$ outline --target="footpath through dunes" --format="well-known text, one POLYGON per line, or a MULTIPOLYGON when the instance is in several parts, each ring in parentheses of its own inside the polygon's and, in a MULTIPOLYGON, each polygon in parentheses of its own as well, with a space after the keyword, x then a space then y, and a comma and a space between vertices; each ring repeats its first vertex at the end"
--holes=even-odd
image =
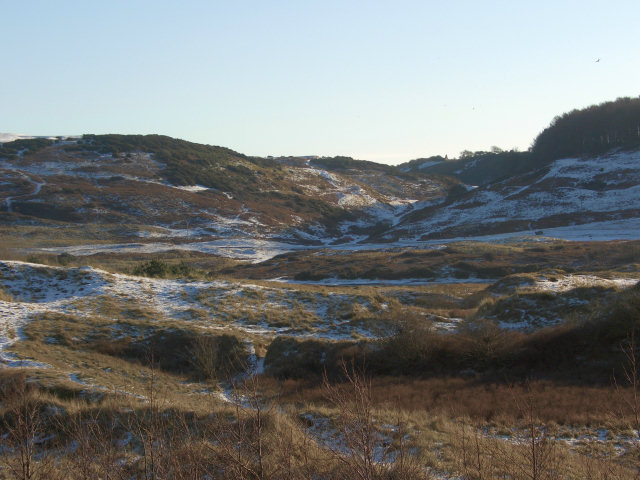
POLYGON ((4 202, 8 213, 13 213, 12 207, 13 201, 21 201, 38 195, 43 187, 47 183, 41 177, 17 170, 6 170, 0 169, 0 178, 12 178, 15 182, 9 182, 9 188, 5 185, 5 191, 4 202))

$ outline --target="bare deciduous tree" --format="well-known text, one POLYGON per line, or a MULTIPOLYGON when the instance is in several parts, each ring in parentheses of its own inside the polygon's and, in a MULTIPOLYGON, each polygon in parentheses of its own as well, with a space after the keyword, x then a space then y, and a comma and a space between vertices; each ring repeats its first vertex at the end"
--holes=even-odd
POLYGON ((34 480, 54 478, 53 459, 48 453, 45 445, 48 440, 45 425, 45 420, 38 404, 27 384, 25 375, 21 375, 10 379, 1 389, 1 402, 6 410, 1 423, 4 435, 0 436, 0 446, 2 450, 1 460, 14 477, 20 480, 34 480))

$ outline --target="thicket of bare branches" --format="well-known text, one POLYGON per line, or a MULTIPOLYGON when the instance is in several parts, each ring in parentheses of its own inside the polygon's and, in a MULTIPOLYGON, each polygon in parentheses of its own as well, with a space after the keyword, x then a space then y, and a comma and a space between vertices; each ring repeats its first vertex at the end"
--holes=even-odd
MULTIPOLYGON (((286 411, 262 397, 259 376, 242 377, 227 394, 228 407, 220 408, 218 397, 208 399, 218 403, 214 414, 204 416, 179 410, 167 404, 152 370, 144 403, 117 409, 96 406, 71 413, 47 405, 36 388, 31 388, 23 375, 0 384, 0 402, 3 410, 0 461, 0 478, 27 480, 54 479, 103 479, 107 480, 154 479, 195 480, 209 478, 251 480, 296 480, 327 479, 388 480, 433 478, 429 470, 406 445, 412 433, 399 417, 391 432, 383 430, 377 419, 379 413, 372 399, 371 381, 358 369, 343 364, 343 382, 336 384, 325 378, 323 389, 333 412, 329 426, 333 433, 331 441, 316 437, 293 411, 286 411)), ((520 412, 521 422, 510 438, 500 438, 468 419, 459 418, 450 440, 456 455, 454 476, 466 479, 510 478, 516 480, 544 480, 560 478, 579 478, 604 480, 630 478, 628 471, 609 459, 581 456, 568 474, 566 452, 560 451, 556 440, 539 417, 536 392, 526 388, 524 393, 514 393, 513 400, 520 412)), ((635 343, 633 337, 624 347, 630 357, 625 379, 633 387, 637 370, 634 363, 635 343)), ((633 414, 629 424, 636 426, 633 414)))

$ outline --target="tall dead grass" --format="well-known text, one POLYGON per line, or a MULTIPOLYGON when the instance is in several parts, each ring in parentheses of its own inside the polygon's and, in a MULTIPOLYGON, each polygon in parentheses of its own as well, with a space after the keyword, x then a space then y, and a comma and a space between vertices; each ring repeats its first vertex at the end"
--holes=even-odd
MULTIPOLYGON (((336 383, 327 379, 318 391, 327 406, 339 444, 317 440, 299 420, 298 409, 286 404, 286 394, 275 404, 262 395, 265 387, 259 377, 250 377, 239 383, 231 396, 235 403, 222 405, 212 396, 203 396, 203 402, 210 402, 210 414, 197 414, 170 404, 151 369, 144 402, 95 405, 91 403, 55 405, 21 374, 3 373, 0 383, 0 415, 4 431, 0 460, 5 476, 22 479, 84 479, 88 478, 129 479, 292 479, 430 479, 429 468, 436 468, 450 476, 481 478, 541 479, 548 478, 633 478, 633 471, 619 463, 619 459, 600 455, 588 457, 570 452, 555 440, 546 408, 545 392, 537 383, 502 389, 497 396, 515 412, 503 429, 510 435, 503 438, 486 429, 485 420, 457 414, 455 421, 441 420, 433 411, 425 416, 416 415, 394 399, 394 408, 387 407, 384 397, 394 387, 367 378, 361 371, 343 370, 344 383, 336 383), (414 436, 427 434, 414 426, 437 429, 435 440, 412 441, 414 436), (381 423, 390 419, 395 433, 392 439, 381 433, 381 423), (445 449, 438 456, 424 455, 420 450, 432 448, 436 444, 445 449), (425 418, 433 418, 435 423, 420 423, 425 418)), ((478 394, 479 390, 466 392, 458 390, 457 395, 478 394)), ((453 397, 441 399, 443 405, 453 397)))
MULTIPOLYGON (((505 382, 485 382, 473 378, 445 377, 422 379, 410 377, 373 377, 371 381, 372 401, 378 408, 392 408, 414 413, 425 412, 435 416, 465 416, 476 422, 487 422, 499 425, 510 425, 520 420, 520 413, 512 400, 513 395, 520 396, 526 393, 525 383, 509 384, 505 382)), ((536 391, 537 405, 540 418, 546 422, 562 425, 580 425, 588 427, 605 424, 618 430, 628 429, 628 423, 621 415, 623 411, 626 419, 632 412, 631 407, 618 408, 633 398, 633 393, 627 386, 621 386, 617 392, 612 386, 591 386, 569 385, 543 380, 533 380, 528 383, 530 389, 536 391)), ((326 401, 321 385, 316 381, 296 379, 278 381, 272 380, 264 385, 271 392, 280 391, 280 400, 285 403, 319 405, 326 401)))

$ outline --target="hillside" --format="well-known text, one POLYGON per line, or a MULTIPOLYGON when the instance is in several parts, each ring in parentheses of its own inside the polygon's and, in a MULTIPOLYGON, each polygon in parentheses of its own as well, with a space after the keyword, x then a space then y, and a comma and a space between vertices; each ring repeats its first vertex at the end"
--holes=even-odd
POLYGON ((439 156, 422 159, 417 159, 398 166, 401 170, 409 172, 418 172, 429 175, 445 175, 457 178, 464 183, 475 186, 484 185, 534 169, 535 165, 530 152, 503 151, 497 149, 491 152, 480 151, 476 152, 465 152, 457 159, 446 159, 439 156))
POLYGON ((640 467, 638 409, 640 375, 637 340, 640 329, 640 147, 620 122, 613 144, 591 143, 588 149, 548 150, 566 134, 566 122, 633 111, 637 102, 624 100, 561 116, 539 136, 532 151, 465 152, 458 160, 432 156, 395 167, 344 157, 253 157, 225 148, 154 135, 92 135, 44 138, 8 135, 0 146, 0 427, 0 478, 20 478, 18 466, 33 465, 35 478, 241 478, 356 478, 416 480, 476 478, 636 478, 640 467))
MULTIPOLYGON (((440 205, 418 209, 408 214, 388 233, 386 238, 417 239, 472 237, 496 234, 517 233, 524 235, 553 235, 558 227, 571 228, 584 225, 584 229, 575 228, 576 232, 591 229, 590 235, 597 236, 600 231, 612 222, 617 225, 618 235, 628 229, 637 232, 637 220, 640 216, 640 150, 620 151, 588 158, 568 158, 552 161, 547 166, 478 187, 472 187, 440 205)), ((564 238, 565 233, 557 235, 564 238)))
POLYGON ((353 230, 360 234, 383 223, 391 223, 393 218, 416 202, 431 201, 441 198, 455 181, 440 177, 406 174, 394 168, 348 159, 268 159, 248 157, 225 148, 201 145, 160 136, 85 135, 80 139, 47 139, 19 140, 3 144, 0 150, 0 171, 5 187, 0 194, 5 221, 10 222, 32 218, 42 222, 54 221, 78 224, 119 224, 197 230, 203 235, 218 236, 231 234, 264 236, 268 235, 315 241, 329 237, 340 238, 353 230))

